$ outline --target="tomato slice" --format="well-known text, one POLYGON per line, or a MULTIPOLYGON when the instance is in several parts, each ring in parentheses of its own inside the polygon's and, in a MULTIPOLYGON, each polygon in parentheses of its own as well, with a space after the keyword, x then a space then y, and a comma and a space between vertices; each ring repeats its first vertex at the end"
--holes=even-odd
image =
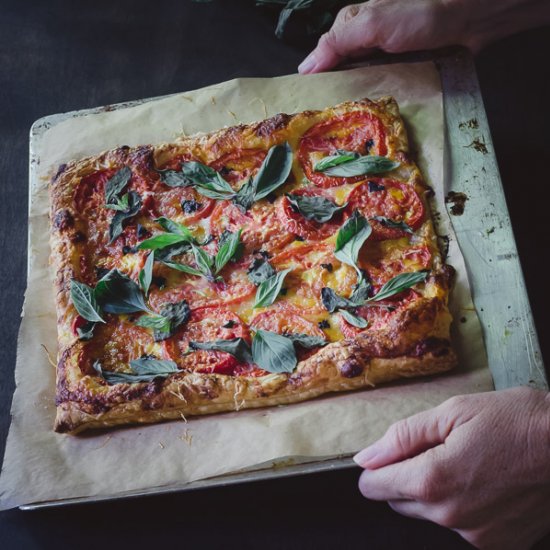
POLYGON ((213 373, 229 375, 233 375, 237 372, 242 375, 258 375, 257 371, 261 371, 257 367, 240 362, 237 358, 226 352, 206 350, 196 350, 189 353, 189 342, 210 342, 216 340, 227 340, 235 338, 242 338, 250 344, 251 336, 248 328, 236 314, 223 307, 216 307, 212 308, 200 308, 192 311, 189 321, 172 337, 164 342, 166 355, 176 362, 181 370, 203 373, 213 373))
MULTIPOLYGON (((422 200, 412 186, 394 180, 377 178, 372 178, 367 182, 359 185, 351 192, 348 198, 348 206, 346 210, 347 216, 351 215, 354 210, 358 210, 365 217, 383 216, 395 222, 404 222, 414 230, 420 227, 425 217, 425 210, 422 200)), ((373 230, 370 240, 396 239, 407 236, 407 232, 401 229, 388 227, 375 220, 369 220, 373 230)))
POLYGON ((421 298, 420 294, 410 289, 381 302, 376 302, 372 305, 359 307, 355 312, 356 315, 368 321, 368 326, 364 329, 360 329, 350 324, 340 315, 338 314, 340 329, 346 338, 353 338, 365 330, 377 330, 385 327, 392 318, 398 315, 417 299, 421 298))
POLYGON ((381 286, 400 273, 407 272, 418 271, 431 268, 432 260, 432 255, 430 249, 426 246, 397 246, 387 247, 383 245, 376 247, 376 243, 371 243, 375 246, 366 247, 360 258, 360 267, 366 270, 373 285, 375 294, 381 286))
POLYGON ((298 156, 308 179, 319 187, 327 188, 364 180, 365 176, 350 177, 350 178, 328 176, 321 172, 315 172, 313 166, 324 157, 333 154, 338 150, 354 151, 363 154, 373 154, 383 156, 387 154, 386 135, 382 122, 375 116, 369 113, 357 112, 351 112, 315 125, 307 131, 301 139, 298 152, 298 156))
POLYGON ((262 250, 272 253, 280 249, 293 240, 294 236, 284 227, 277 215, 277 208, 264 201, 257 202, 245 214, 235 205, 227 201, 218 201, 210 218, 210 230, 214 236, 218 237, 226 230, 234 232, 242 228, 241 240, 244 245, 246 254, 262 250))
POLYGON ((105 204, 105 183, 115 174, 117 170, 111 169, 106 170, 100 170, 83 177, 78 184, 73 195, 73 199, 76 211, 82 214, 87 214, 99 210, 105 204))
POLYGON ((157 193, 154 199, 154 206, 151 214, 155 217, 162 216, 175 220, 185 225, 191 225, 209 216, 215 205, 216 201, 199 194, 196 190, 191 187, 178 187, 157 193))
MULTIPOLYGON (((288 198, 283 196, 278 206, 278 214, 280 222, 287 231, 302 238, 315 241, 323 240, 333 235, 339 228, 342 224, 342 213, 338 211, 329 221, 322 223, 307 219, 295 210, 288 198)), ((294 190, 291 194, 302 196, 325 196, 321 190, 309 188, 294 190)))
POLYGON ((247 180, 257 172, 268 152, 261 149, 239 149, 228 153, 220 157, 210 164, 211 167, 220 172, 220 174, 233 188, 237 189, 247 180))

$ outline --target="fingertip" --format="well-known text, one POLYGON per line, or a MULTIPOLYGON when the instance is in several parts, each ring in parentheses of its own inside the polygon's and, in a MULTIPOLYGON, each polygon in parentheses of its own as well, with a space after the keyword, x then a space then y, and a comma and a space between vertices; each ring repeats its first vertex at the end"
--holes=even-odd
POLYGON ((314 49, 302 62, 298 67, 298 72, 301 74, 309 74, 315 72, 315 69, 318 63, 316 56, 316 52, 314 49))
POLYGON ((376 455, 376 450, 373 446, 369 446, 357 453, 353 458, 354 462, 359 466, 363 468, 367 468, 372 460, 376 455))

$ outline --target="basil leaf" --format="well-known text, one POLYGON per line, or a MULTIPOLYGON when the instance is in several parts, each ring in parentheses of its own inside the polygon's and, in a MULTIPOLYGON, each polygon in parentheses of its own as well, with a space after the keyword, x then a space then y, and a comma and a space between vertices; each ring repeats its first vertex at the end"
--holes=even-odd
POLYGON ((247 271, 247 274, 250 281, 257 286, 259 285, 277 273, 273 268, 268 261, 262 258, 255 258, 250 266, 247 271))
POLYGON ((148 382, 160 377, 165 378, 180 371, 174 361, 159 360, 152 358, 143 358, 130 361, 130 366, 134 371, 130 373, 103 371, 99 361, 94 362, 93 367, 99 375, 105 379, 109 385, 121 383, 129 383, 148 382))
POLYGON ((93 322, 101 322, 106 323, 100 314, 100 307, 98 303, 93 289, 84 283, 79 282, 75 279, 71 279, 70 294, 73 304, 79 315, 88 321, 93 322))
POLYGON ((298 345, 306 349, 309 349, 326 345, 329 342, 323 337, 319 336, 315 336, 299 333, 291 333, 287 334, 284 334, 284 336, 290 339, 293 343, 298 345))
POLYGON ((297 359, 293 343, 289 338, 270 331, 266 331, 259 329, 254 336, 252 344, 252 352, 253 362, 258 365, 262 369, 272 373, 292 372, 296 367, 297 363, 297 359))
POLYGON ((162 233, 145 240, 140 243, 137 248, 140 250, 148 249, 153 250, 161 249, 181 242, 189 243, 188 237, 180 234, 170 233, 162 233))
POLYGON ((362 329, 366 328, 368 325, 368 321, 363 318, 356 315, 344 309, 339 310, 339 312, 346 321, 353 326, 362 329))
POLYGON ((237 205, 243 212, 245 212, 250 209, 254 202, 256 189, 255 183, 253 178, 249 178, 249 179, 246 183, 242 185, 233 199, 233 203, 237 205))
POLYGON ((140 270, 138 278, 141 287, 146 297, 148 294, 150 285, 152 281, 153 270, 154 258, 154 252, 150 252, 148 256, 143 268, 140 270))
POLYGON ((242 338, 233 338, 231 339, 223 339, 207 342, 197 342, 193 341, 189 342, 189 347, 193 350, 198 350, 219 351, 228 353, 232 355, 241 362, 246 363, 254 363, 249 344, 242 338))
POLYGON ((193 185, 192 181, 180 171, 168 170, 159 171, 161 181, 165 184, 171 187, 188 187, 193 185))
POLYGON ((239 248, 240 240, 240 236, 243 229, 239 229, 238 231, 229 235, 220 246, 215 257, 215 274, 219 273, 224 266, 233 258, 239 248))
POLYGON ((255 200, 260 200, 268 195, 284 183, 287 179, 291 170, 293 157, 291 147, 286 141, 284 144, 271 147, 258 172, 254 178, 255 191, 255 200))
POLYGON ((129 195, 127 192, 122 198, 118 198, 115 200, 117 200, 116 204, 105 204, 105 208, 114 210, 119 211, 126 211, 129 207, 129 195))
POLYGON ((210 255, 200 248, 192 244, 191 245, 195 261, 199 270, 207 279, 212 280, 214 279, 212 269, 214 263, 214 259, 210 255))
POLYGON ((161 315, 153 314, 147 314, 141 316, 135 321, 135 325, 146 328, 149 328, 161 331, 162 332, 168 332, 170 329, 170 319, 167 318, 161 315))
POLYGON ((266 307, 272 304, 276 299, 279 294, 286 275, 292 270, 289 267, 288 269, 281 271, 270 277, 259 285, 256 294, 255 301, 253 307, 254 308, 266 307))
POLYGON ((189 251, 191 247, 190 243, 187 241, 183 241, 181 242, 166 246, 162 248, 158 248, 154 250, 155 260, 158 261, 164 262, 172 260, 173 257, 181 255, 189 251))
POLYGON ((133 280, 122 274, 118 270, 114 269, 108 273, 97 283, 94 294, 101 307, 105 312, 117 314, 132 313, 140 311, 150 311, 145 303, 143 295, 140 288, 133 280))
POLYGON ((379 222, 383 225, 389 228, 402 230, 413 235, 414 231, 409 225, 404 222, 395 221, 386 217, 382 216, 374 216, 370 219, 373 219, 379 222))
POLYGON ((327 198, 320 196, 305 196, 289 194, 285 194, 293 208, 301 214, 304 218, 321 223, 327 222, 338 212, 342 211, 347 205, 347 203, 341 206, 335 204, 327 198))
POLYGON ((429 271, 418 271, 416 272, 408 272, 402 273, 394 277, 386 283, 383 286, 378 293, 366 302, 379 301, 388 298, 421 282, 425 281, 429 271))
POLYGON ((361 277, 362 275, 358 267, 357 262, 360 250, 362 246, 371 233, 372 229, 367 220, 356 210, 340 229, 337 235, 334 255, 341 261, 355 268, 358 272, 361 277))
POLYGON ((374 174, 378 174, 390 171, 400 166, 400 163, 384 157, 367 155, 342 163, 337 166, 331 167, 321 171, 326 175, 338 177, 350 177, 374 174))
POLYGON ((187 265, 168 261, 161 262, 168 267, 179 271, 185 273, 197 276, 203 276, 203 273, 197 269, 187 265))
POLYGON ((128 183, 132 174, 130 167, 124 167, 118 171, 105 183, 105 201, 106 205, 115 204, 118 196, 128 183))
POLYGON ((360 157, 359 153, 350 151, 338 150, 336 154, 325 157, 315 164, 314 171, 323 171, 327 169, 356 159, 360 157))
POLYGON ((349 299, 358 305, 360 305, 368 299, 368 295, 371 287, 370 283, 366 280, 364 276, 361 276, 358 281, 354 287, 349 299))
POLYGON ((88 341, 92 338, 95 327, 97 323, 95 322, 88 321, 81 327, 77 327, 77 332, 79 340, 84 341, 88 341))
POLYGON ((160 316, 164 318, 167 322, 167 324, 161 327, 159 321, 159 327, 154 327, 154 340, 158 342, 166 339, 172 336, 177 328, 184 324, 189 320, 191 313, 190 307, 185 299, 179 302, 168 304, 161 308, 160 312, 160 316))
POLYGON ((213 169, 199 162, 193 161, 182 163, 182 174, 188 178, 193 184, 199 193, 209 198, 220 200, 228 200, 234 197, 236 194, 229 184, 222 178, 220 174, 213 169))
POLYGON ((123 222, 139 213, 142 205, 141 198, 135 191, 130 191, 128 194, 128 208, 123 211, 117 211, 111 220, 109 230, 110 243, 114 241, 123 231, 123 222))
POLYGON ((335 291, 328 287, 324 287, 321 291, 321 298, 323 305, 328 312, 332 313, 338 309, 349 308, 354 308, 362 305, 362 303, 353 301, 338 295, 335 291))
POLYGON ((170 233, 180 235, 186 237, 190 241, 194 241, 194 237, 190 230, 184 225, 164 217, 156 218, 155 222, 159 224, 166 231, 170 233))

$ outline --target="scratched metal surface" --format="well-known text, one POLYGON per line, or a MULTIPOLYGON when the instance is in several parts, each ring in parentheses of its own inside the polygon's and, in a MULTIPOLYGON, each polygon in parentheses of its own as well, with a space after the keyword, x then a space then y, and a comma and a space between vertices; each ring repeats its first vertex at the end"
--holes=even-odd
MULTIPOLYGON (((549 389, 530 306, 528 299, 484 107, 472 58, 465 50, 452 50, 437 54, 407 54, 394 58, 395 62, 434 59, 441 75, 443 88, 447 146, 446 151, 446 196, 450 197, 447 205, 459 245, 466 263, 474 304, 480 318, 491 372, 497 389, 526 385, 543 389, 549 389), (464 200, 464 209, 459 216, 451 211, 459 209, 464 200)), ((330 471, 354 466, 350 456, 327 460, 296 464, 287 459, 268 468, 213 478, 175 486, 148 489, 114 496, 78 498, 21 506, 21 510, 32 510, 72 504, 173 493, 179 491, 226 486, 238 483, 330 471)), ((49 116, 41 119, 32 126, 30 140, 30 192, 37 183, 35 166, 39 160, 35 152, 37 139, 48 129, 68 118, 129 107, 160 98, 149 98, 143 100, 49 116)), ((383 60, 372 63, 380 64, 383 60)))

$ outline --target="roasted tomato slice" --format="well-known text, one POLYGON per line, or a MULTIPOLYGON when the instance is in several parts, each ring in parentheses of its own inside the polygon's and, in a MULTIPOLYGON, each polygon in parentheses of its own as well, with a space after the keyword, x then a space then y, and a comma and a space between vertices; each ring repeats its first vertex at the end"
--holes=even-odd
MULTIPOLYGON (((281 303, 275 307, 257 315, 251 322, 252 329, 260 329, 273 332, 284 335, 287 334, 305 334, 311 336, 318 336, 326 338, 324 332, 314 323, 301 316, 299 309, 287 303, 281 303)), ((303 360, 316 351, 314 350, 307 350, 297 346, 297 355, 299 360, 303 360)))
POLYGON ((210 164, 211 167, 220 172, 220 174, 233 188, 237 189, 247 180, 257 172, 266 156, 268 151, 257 149, 240 149, 226 154, 220 157, 210 164))
POLYGON ((94 172, 82 178, 78 184, 74 192, 73 199, 76 211, 82 214, 88 214, 101 208, 105 203, 105 183, 118 171, 114 169, 107 169, 94 172))
MULTIPOLYGON (((342 213, 338 212, 332 218, 326 222, 322 223, 307 219, 295 209, 287 197, 285 195, 278 204, 278 214, 280 221, 287 231, 304 239, 317 241, 326 239, 336 233, 339 228, 342 224, 342 213)), ((302 196, 321 196, 328 198, 321 190, 308 188, 293 191, 292 194, 302 196)))
MULTIPOLYGON (((371 178, 370 180, 356 187, 348 197, 347 215, 351 215, 354 210, 358 210, 363 216, 370 218, 377 216, 385 217, 394 222, 404 222, 414 230, 418 229, 424 220, 425 212, 422 200, 412 186, 389 179, 371 178)), ((405 230, 389 227, 376 220, 370 220, 373 231, 370 240, 397 239, 409 234, 405 230)))
POLYGON ((431 268, 432 264, 432 256, 431 252, 427 246, 413 246, 394 241, 395 246, 389 246, 386 240, 378 243, 374 243, 369 247, 365 247, 361 254, 359 263, 361 268, 365 269, 374 288, 375 294, 381 286, 400 273, 418 271, 431 268))
POLYGON ((227 201, 219 201, 212 213, 210 220, 211 225, 210 230, 214 236, 218 237, 226 230, 234 232, 242 228, 241 240, 244 244, 246 254, 261 250, 271 253, 282 248, 295 238, 283 225, 277 215, 276 209, 264 200, 254 203, 251 209, 244 213, 235 205, 227 201))
POLYGON ((211 342, 217 340, 227 340, 235 338, 242 338, 250 344, 251 338, 248 328, 234 312, 222 307, 202 308, 193 311, 189 320, 174 336, 164 342, 166 355, 176 362, 182 370, 204 373, 213 373, 231 375, 235 374, 235 369, 239 368, 240 372, 253 372, 253 367, 242 363, 232 355, 226 352, 206 350, 195 350, 190 353, 189 342, 211 342))
POLYGON ((374 302, 372 305, 359 307, 355 312, 356 315, 368 321, 368 326, 364 329, 360 329, 350 324, 340 315, 338 315, 340 328, 346 338, 353 338, 365 330, 377 330, 385 327, 392 318, 398 315, 404 310, 409 307, 412 302, 421 298, 420 294, 410 289, 383 301, 379 302, 374 302))
POLYGON ((314 171, 314 165, 324 157, 333 154, 338 150, 354 151, 360 154, 373 154, 383 156, 387 154, 386 135, 382 122, 372 114, 360 112, 351 112, 315 125, 306 132, 300 142, 298 155, 307 178, 319 187, 327 188, 360 181, 366 176, 360 176, 347 178, 341 177, 333 177, 314 171))
POLYGON ((178 187, 157 193, 154 199, 154 204, 152 214, 155 216, 163 216, 177 221, 185 225, 191 225, 209 216, 217 202, 200 194, 191 187, 178 187))

